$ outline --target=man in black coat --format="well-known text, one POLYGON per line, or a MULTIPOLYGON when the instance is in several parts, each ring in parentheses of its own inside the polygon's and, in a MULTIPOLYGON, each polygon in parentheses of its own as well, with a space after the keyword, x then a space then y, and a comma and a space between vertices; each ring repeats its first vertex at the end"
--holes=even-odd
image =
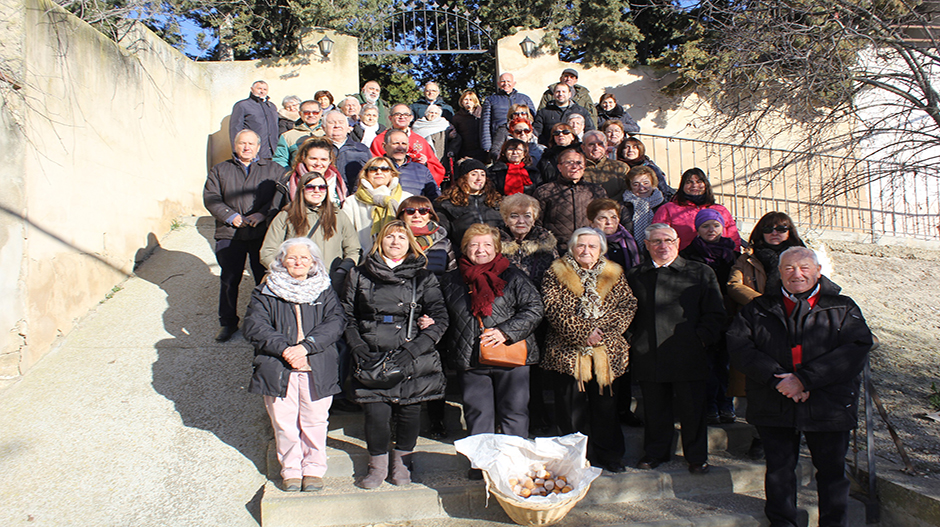
POLYGON ((551 145, 551 130, 554 125, 560 123, 566 123, 570 115, 575 114, 581 115, 585 121, 584 131, 596 130, 589 111, 572 100, 571 88, 566 83, 557 83, 553 89, 554 97, 553 101, 537 112, 533 126, 540 145, 551 145))
POLYGON ((805 438, 815 467, 821 526, 847 526, 847 508, 850 486, 844 467, 851 429, 856 427, 860 377, 873 341, 872 335, 857 305, 849 297, 839 294, 842 289, 821 274, 821 268, 813 251, 803 247, 793 247, 780 254, 779 267, 782 288, 768 291, 748 304, 736 317, 727 335, 728 349, 734 366, 745 374, 748 400, 747 421, 757 427, 766 452, 765 513, 772 526, 797 526, 797 480, 795 471, 799 458, 801 435, 805 438))
POLYGON ((629 270, 626 277, 639 305, 630 330, 633 336, 630 358, 631 369, 642 390, 645 417, 644 456, 636 467, 642 469, 653 469, 670 459, 674 431, 673 400, 677 402, 684 455, 692 474, 703 474, 709 471, 706 418, 706 381, 709 370, 706 351, 708 346, 718 341, 725 316, 722 298, 715 274, 707 265, 686 260, 678 256, 678 237, 674 229, 666 224, 656 223, 647 227, 645 243, 651 259, 629 270))
POLYGON ((250 96, 243 100, 236 102, 232 109, 229 124, 229 133, 234 148, 236 135, 242 130, 247 129, 255 132, 260 137, 260 145, 259 156, 263 159, 272 159, 279 139, 278 118, 277 107, 269 101, 267 82, 259 80, 252 84, 250 96))
POLYGON ((215 339, 220 342, 228 341, 237 329, 239 318, 236 311, 239 285, 244 271, 246 256, 250 261, 251 270, 257 286, 261 280, 266 270, 260 259, 260 251, 269 221, 277 211, 273 204, 276 193, 276 183, 283 169, 273 161, 258 158, 259 144, 259 135, 250 130, 243 130, 235 135, 233 158, 213 166, 209 171, 203 192, 204 205, 216 220, 215 239, 215 252, 220 268, 221 283, 219 305, 219 318, 222 329, 215 339))

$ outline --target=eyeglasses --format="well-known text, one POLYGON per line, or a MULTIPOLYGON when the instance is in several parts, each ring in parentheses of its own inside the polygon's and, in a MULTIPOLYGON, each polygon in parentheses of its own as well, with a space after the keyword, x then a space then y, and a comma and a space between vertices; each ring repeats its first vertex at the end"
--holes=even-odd
POLYGON ((391 168, 387 166, 372 166, 367 169, 368 172, 391 172, 391 168))
POLYGON ((789 231, 790 227, 779 225, 772 227, 764 227, 761 231, 765 234, 770 234, 771 232, 784 233, 789 231))
POLYGON ((525 129, 514 129, 512 132, 515 134, 527 134, 531 132, 531 129, 527 128, 523 128, 525 129))
POLYGON ((391 114, 391 117, 397 117, 404 116, 411 117, 412 115, 411 113, 405 112, 397 112, 391 114))
POLYGON ((666 238, 664 239, 649 239, 648 241, 651 245, 656 246, 660 246, 664 245, 671 246, 677 243, 678 239, 674 238, 666 238))
POLYGON ((566 130, 562 129, 564 130, 557 130, 553 132, 552 133, 553 136, 570 135, 572 133, 570 130, 566 130))
POLYGON ((312 261, 312 258, 309 256, 289 256, 283 259, 288 262, 298 262, 307 263, 312 261))
POLYGON ((328 185, 324 184, 314 185, 316 184, 308 184, 304 186, 305 191, 312 191, 316 190, 317 191, 324 192, 328 190, 328 185))
POLYGON ((317 115, 321 114, 321 111, 311 111, 307 110, 309 111, 301 111, 301 114, 306 115, 317 115))
POLYGON ((415 215, 413 214, 429 215, 431 210, 430 208, 425 207, 413 208, 409 207, 403 209, 406 215, 415 215))

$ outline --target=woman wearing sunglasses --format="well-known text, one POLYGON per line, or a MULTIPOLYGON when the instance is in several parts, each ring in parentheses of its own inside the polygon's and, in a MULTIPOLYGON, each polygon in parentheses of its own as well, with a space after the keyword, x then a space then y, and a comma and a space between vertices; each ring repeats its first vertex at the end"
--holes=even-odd
POLYGON ((543 182, 547 182, 555 180, 557 176, 557 156, 564 150, 570 148, 580 149, 580 142, 571 126, 563 123, 559 123, 552 126, 551 138, 538 164, 538 169, 542 176, 543 182))
MULTIPOLYGON (((531 109, 526 104, 512 104, 509 109, 505 123, 499 126, 493 135, 492 144, 489 151, 490 159, 495 160, 498 156, 505 141, 513 136, 511 132, 513 127, 512 123, 518 119, 524 120, 529 123, 534 122, 534 116, 531 109)), ((531 123, 529 128, 532 128, 531 123)))
POLYGON ((352 224, 347 216, 339 212, 332 200, 328 199, 330 188, 324 176, 316 172, 308 172, 302 176, 290 203, 274 217, 266 233, 260 253, 261 261, 266 267, 270 268, 281 245, 286 240, 297 237, 307 237, 314 241, 321 251, 323 262, 329 273, 334 289, 340 291, 347 271, 359 262, 360 254, 360 243, 352 224))
POLYGON ((786 249, 795 246, 806 247, 790 217, 786 213, 773 211, 762 216, 750 234, 748 251, 738 257, 732 268, 728 281, 728 296, 741 307, 773 288, 780 288, 780 277, 778 268, 779 256, 786 249))
POLYGON ((375 237, 385 224, 395 219, 401 202, 413 194, 403 190, 399 182, 399 172, 394 166, 392 161, 385 157, 374 157, 365 164, 360 172, 358 188, 345 202, 342 209, 352 223, 354 228, 358 233, 360 244, 365 254, 371 251, 375 237))

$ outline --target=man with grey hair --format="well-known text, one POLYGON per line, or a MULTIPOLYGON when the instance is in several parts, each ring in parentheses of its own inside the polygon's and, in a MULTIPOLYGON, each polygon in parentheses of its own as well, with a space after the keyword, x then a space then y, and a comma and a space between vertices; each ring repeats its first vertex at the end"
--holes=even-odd
POLYGON ((278 114, 276 106, 268 100, 268 85, 263 79, 252 83, 250 97, 236 102, 232 109, 229 122, 229 134, 234 149, 236 135, 242 130, 246 129, 254 131, 260 137, 260 145, 259 156, 263 159, 272 159, 277 143, 279 135, 278 124, 278 114))
POLYGON ((335 164, 346 184, 347 190, 351 194, 356 191, 358 184, 358 174, 368 160, 372 157, 368 147, 351 137, 347 119, 343 113, 337 110, 332 110, 323 117, 322 121, 325 137, 333 143, 335 164))
POLYGON ((581 146, 581 150, 584 155, 586 165, 584 173, 584 180, 601 185, 607 193, 607 197, 619 202, 622 198, 624 191, 628 190, 629 186, 626 180, 626 176, 629 170, 629 166, 618 160, 607 158, 607 136, 602 132, 594 130, 585 133, 581 146))
MULTIPOLYGON (((408 105, 398 103, 392 106, 390 117, 391 126, 390 130, 399 130, 407 136, 409 146, 407 154, 410 159, 426 166, 430 171, 438 187, 442 183, 445 175, 445 170, 443 165, 435 154, 433 149, 427 141, 411 129, 410 125, 413 119, 413 115, 408 105)), ((374 156, 385 156, 385 138, 387 131, 378 134, 371 144, 370 150, 374 156)))
POLYGON ((557 178, 536 188, 533 195, 539 202, 543 211, 537 221, 556 237, 559 254, 564 254, 568 247, 567 243, 570 235, 580 227, 590 226, 591 222, 587 219, 587 205, 595 199, 607 196, 602 186, 584 181, 584 155, 573 147, 561 152, 558 156, 558 169, 559 173, 557 178))
POLYGON ((735 368, 745 374, 748 399, 747 421, 757 427, 765 450, 765 513, 772 526, 797 526, 797 467, 802 436, 809 448, 814 466, 819 502, 819 525, 846 526, 850 483, 845 474, 845 462, 851 430, 856 427, 860 377, 874 340, 859 308, 851 298, 840 294, 842 289, 822 274, 815 252, 804 247, 790 247, 779 256, 780 287, 766 292, 749 303, 736 317, 727 334, 728 350, 735 368))
POLYGON ((423 89, 423 95, 414 103, 410 106, 414 120, 416 120, 424 117, 428 107, 432 105, 441 107, 442 115, 447 121, 451 121, 454 115, 453 107, 444 101, 443 97, 441 97, 441 90, 439 86, 436 82, 428 82, 423 89))
POLYGON ((706 381, 709 370, 707 347, 718 342, 725 318, 723 300, 715 273, 707 264, 685 260, 678 255, 678 236, 673 228, 663 223, 656 223, 647 227, 645 243, 650 255, 649 260, 627 271, 627 280, 638 302, 637 311, 630 329, 633 335, 630 358, 633 379, 639 382, 642 391, 645 417, 644 455, 636 466, 640 469, 653 469, 671 458, 674 429, 674 408, 678 409, 684 457, 692 474, 703 474, 709 472, 706 418, 706 381))
POLYGON ((360 94, 353 96, 358 100, 361 105, 372 104, 376 106, 379 116, 378 122, 383 125, 389 126, 389 110, 386 102, 380 98, 381 94, 381 86, 376 80, 370 80, 363 84, 360 94))
POLYGON ((361 110, 361 105, 356 97, 350 96, 346 96, 338 105, 339 110, 347 117, 349 127, 352 128, 361 120, 359 114, 361 110))
POLYGON ((247 257, 256 285, 260 282, 266 270, 260 259, 260 251, 269 221, 277 212, 273 203, 276 193, 276 183, 284 170, 271 160, 259 159, 258 152, 260 147, 258 134, 248 129, 235 133, 232 159, 217 164, 210 169, 204 188, 203 197, 205 206, 215 219, 215 253, 220 269, 219 321, 222 328, 215 340, 222 342, 229 340, 237 329, 239 320, 237 313, 238 290, 247 257))

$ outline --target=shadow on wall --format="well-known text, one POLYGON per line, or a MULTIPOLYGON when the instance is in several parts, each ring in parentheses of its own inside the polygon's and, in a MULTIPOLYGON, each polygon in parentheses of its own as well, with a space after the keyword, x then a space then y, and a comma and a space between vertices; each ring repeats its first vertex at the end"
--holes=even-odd
MULTIPOLYGON (((679 108, 680 98, 668 98, 659 92, 660 84, 648 85, 641 77, 631 83, 614 86, 606 86, 603 92, 592 96, 597 103, 602 93, 612 93, 620 105, 624 106, 628 113, 639 123, 643 121, 653 123, 655 129, 660 130, 666 129, 668 112, 679 108)), ((653 130, 641 130, 648 133, 653 130)))
POLYGON ((232 150, 229 135, 229 129, 230 115, 226 115, 221 121, 218 129, 207 136, 207 159, 206 172, 208 173, 209 169, 216 164, 230 158, 232 150))
MULTIPOLYGON (((155 391, 172 401, 185 426, 208 431, 252 462, 260 473, 265 474, 265 446, 272 435, 268 419, 260 397, 246 392, 251 375, 252 349, 244 340, 237 338, 225 344, 218 344, 213 340, 217 328, 218 278, 203 260, 189 252, 167 250, 158 245, 137 271, 137 276, 158 286, 165 292, 168 304, 163 316, 165 330, 173 336, 156 343, 157 358, 152 367, 152 385, 155 391)), ((208 229, 210 238, 215 225, 211 218, 202 218, 196 223, 201 235, 208 229)), ((240 296, 245 299, 250 295, 244 291, 240 296)))

